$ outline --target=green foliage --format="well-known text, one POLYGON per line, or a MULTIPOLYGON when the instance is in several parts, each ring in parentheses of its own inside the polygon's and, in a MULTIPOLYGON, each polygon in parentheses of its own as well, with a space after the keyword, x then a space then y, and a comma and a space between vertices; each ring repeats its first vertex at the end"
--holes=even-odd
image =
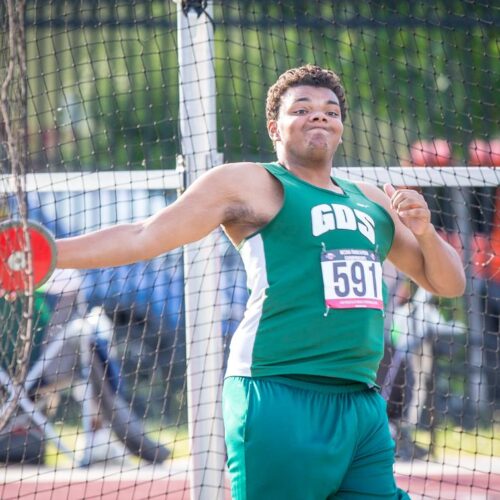
MULTIPOLYGON (((250 2, 215 2, 215 67, 217 78, 219 147, 228 161, 272 158, 273 152, 267 134, 264 113, 266 90, 285 69, 311 62, 330 67, 342 76, 349 104, 344 143, 336 163, 354 165, 397 164, 409 162, 408 144, 419 138, 445 137, 453 144, 457 162, 465 162, 467 145, 473 137, 491 137, 499 134, 498 108, 500 104, 500 56, 494 10, 470 2, 347 2, 267 2, 254 0, 250 2)), ((30 152, 34 169, 92 169, 171 168, 178 149, 178 75, 175 3, 161 0, 129 2, 110 1, 78 2, 78 8, 70 8, 69 2, 53 1, 49 3, 28 2, 26 38, 28 67, 30 152)))

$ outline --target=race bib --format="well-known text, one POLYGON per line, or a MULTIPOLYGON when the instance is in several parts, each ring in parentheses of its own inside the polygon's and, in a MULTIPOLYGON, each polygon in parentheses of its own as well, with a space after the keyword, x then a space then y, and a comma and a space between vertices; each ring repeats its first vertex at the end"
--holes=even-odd
POLYGON ((321 261, 326 307, 332 309, 361 308, 384 309, 382 290, 382 266, 376 253, 367 250, 347 249, 323 251, 321 255, 321 261))

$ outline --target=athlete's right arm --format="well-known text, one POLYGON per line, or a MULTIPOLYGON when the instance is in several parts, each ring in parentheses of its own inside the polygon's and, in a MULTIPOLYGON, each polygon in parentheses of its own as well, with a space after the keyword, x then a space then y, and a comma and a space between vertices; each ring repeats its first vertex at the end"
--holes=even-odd
POLYGON ((198 179, 173 203, 152 216, 140 222, 118 225, 79 236, 57 240, 57 268, 78 268, 82 269, 118 266, 152 258, 180 246, 203 238, 225 221, 226 215, 234 203, 238 203, 238 197, 241 191, 241 176, 237 175, 246 164, 229 164, 212 169, 198 179))

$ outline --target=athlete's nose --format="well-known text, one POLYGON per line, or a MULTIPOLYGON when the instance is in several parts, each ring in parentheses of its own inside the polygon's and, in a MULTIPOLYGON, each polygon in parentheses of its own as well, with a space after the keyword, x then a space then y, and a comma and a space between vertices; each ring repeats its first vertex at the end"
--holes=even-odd
POLYGON ((312 121, 327 121, 327 117, 325 113, 321 111, 315 111, 317 112, 313 112, 310 116, 312 121))

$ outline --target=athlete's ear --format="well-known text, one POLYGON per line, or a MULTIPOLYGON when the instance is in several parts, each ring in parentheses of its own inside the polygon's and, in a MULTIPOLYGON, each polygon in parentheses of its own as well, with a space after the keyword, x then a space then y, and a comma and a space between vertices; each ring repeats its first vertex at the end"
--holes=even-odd
POLYGON ((269 120, 267 124, 267 127, 269 136, 273 143, 280 140, 279 132, 277 122, 276 120, 269 120))

